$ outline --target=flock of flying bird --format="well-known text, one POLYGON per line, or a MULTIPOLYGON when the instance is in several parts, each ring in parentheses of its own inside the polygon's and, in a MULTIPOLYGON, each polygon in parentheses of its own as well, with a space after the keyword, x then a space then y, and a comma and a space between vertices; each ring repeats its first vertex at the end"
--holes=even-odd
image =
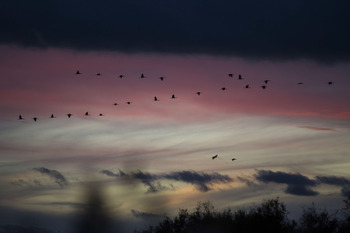
MULTIPOLYGON (((272 80, 264 80, 263 83, 265 84, 260 86, 262 89, 266 89, 267 88, 267 84, 272 80)), ((243 80, 243 78, 241 74, 239 74, 237 78, 239 80, 243 80)), ((24 120, 24 119, 21 114, 18 116, 18 120, 24 120)), ((80 75, 82 74, 78 69, 75 73, 75 75, 80 75)), ((199 96, 203 93, 202 92, 198 91, 194 93, 199 96)), ((172 94, 170 98, 171 99, 173 99, 178 98, 174 95, 176 94, 172 94)), ((216 156, 212 156, 212 160, 216 159, 218 158, 218 154, 214 155, 216 156)), ((144 79, 142 78, 146 78, 146 76, 142 73, 139 78, 144 79)), ((68 118, 71 118, 73 114, 69 113, 67 114, 66 114, 68 118)), ((229 72, 228 77, 233 78, 234 74, 230 73, 229 72)), ((126 76, 122 74, 118 76, 121 79, 126 77, 126 76)), ((160 81, 164 81, 165 77, 161 76, 160 78, 159 76, 160 81)), ((328 85, 332 85, 335 83, 329 80, 328 85)), ((252 87, 248 84, 244 86, 247 89, 252 87)), ((36 117, 31 118, 36 122, 36 121, 40 118, 36 117)), ((56 117, 53 113, 52 115, 51 113, 50 118, 56 118, 56 117)), ((130 105, 132 103, 131 101, 127 101, 126 104, 130 105)), ((155 101, 159 101, 159 100, 155 95, 154 100, 155 101)), ((89 112, 87 112, 86 111, 85 116, 90 116, 89 112)), ((221 90, 224 91, 226 90, 226 87, 222 87, 221 90)), ((100 73, 95 74, 98 76, 102 76, 102 74, 100 73)), ((299 82, 296 84, 301 85, 305 83, 299 82)), ((115 106, 120 105, 117 103, 112 104, 115 106)), ((235 161, 236 159, 237 158, 232 158, 232 161, 235 161)), ((102 112, 101 114, 100 112, 99 116, 103 116, 102 112)))
MULTIPOLYGON (((264 85, 259 86, 263 89, 265 89, 267 88, 267 84, 272 80, 268 80, 268 79, 263 81, 264 85)), ((24 120, 24 118, 22 115, 18 115, 18 120, 24 120)), ((75 75, 82 75, 82 74, 78 69, 75 73, 75 75)), ((237 78, 239 80, 243 80, 243 78, 241 74, 239 74, 237 78)), ((178 97, 174 95, 176 94, 172 94, 170 98, 171 99, 175 99, 178 97)), ((233 78, 234 74, 233 73, 229 73, 228 76, 229 78, 233 78)), ((68 118, 70 118, 74 115, 71 113, 67 113, 69 114, 66 114, 68 118)), ((139 78, 143 79, 147 77, 142 73, 139 78)), ((195 92, 195 94, 199 96, 203 93, 200 91, 195 92)), ((118 77, 121 79, 126 77, 125 75, 121 74, 118 77)), ((164 81, 165 77, 164 76, 160 76, 162 77, 159 77, 160 81, 164 81)), ((247 89, 252 87, 248 84, 244 86, 247 89)), ((36 121, 40 118, 36 117, 31 118, 36 122, 36 121)), ((329 85, 333 85, 334 83, 333 81, 329 81, 328 84, 329 85)), ((55 118, 57 117, 53 114, 51 114, 50 118, 55 118)), ((96 73, 96 76, 101 76, 103 75, 99 72, 100 73, 96 73)), ((305 83, 301 82, 296 83, 299 85, 303 85, 305 83)), ((132 103, 131 101, 127 101, 126 104, 130 105, 132 103)), ((154 100, 155 101, 159 101, 159 100, 155 95, 154 100)), ((89 112, 87 112, 86 111, 85 116, 90 116, 89 112)), ((221 90, 224 91, 226 90, 226 87, 222 87, 221 90)), ((112 104, 115 106, 120 105, 117 103, 112 104)), ((103 116, 103 114, 101 113, 97 116, 103 116)), ((213 159, 217 158, 214 155, 213 159)))

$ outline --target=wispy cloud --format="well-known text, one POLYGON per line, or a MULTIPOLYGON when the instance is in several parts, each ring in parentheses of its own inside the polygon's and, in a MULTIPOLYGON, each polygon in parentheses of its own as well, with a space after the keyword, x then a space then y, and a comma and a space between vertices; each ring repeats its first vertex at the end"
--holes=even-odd
POLYGON ((287 184, 287 188, 285 191, 285 193, 296 195, 309 196, 314 196, 319 194, 315 191, 310 188, 312 186, 316 186, 317 184, 315 180, 309 179, 309 178, 298 173, 288 173, 280 171, 275 172, 266 170, 257 170, 257 174, 256 172, 255 177, 258 181, 260 181, 264 183, 270 183, 270 182, 283 184, 287 184))
POLYGON ((39 167, 41 168, 33 168, 34 171, 41 173, 41 174, 46 175, 53 179, 58 185, 62 187, 68 184, 68 182, 66 178, 59 172, 56 170, 51 170, 47 168, 43 167, 39 167))
POLYGON ((330 131, 337 132, 337 130, 332 128, 317 127, 311 126, 297 126, 298 128, 302 128, 311 130, 320 131, 330 131))
POLYGON ((212 189, 210 186, 219 183, 228 183, 233 181, 233 178, 216 172, 214 173, 209 173, 199 172, 188 170, 167 173, 157 174, 153 174, 146 172, 138 171, 127 174, 121 171, 117 174, 108 170, 103 170, 99 173, 112 177, 125 177, 133 179, 140 180, 144 185, 148 187, 148 193, 163 191, 162 190, 174 189, 171 187, 165 186, 161 184, 161 180, 169 180, 182 182, 187 183, 194 185, 197 190, 201 192, 206 192, 212 189), (123 173, 125 175, 119 175, 123 173))

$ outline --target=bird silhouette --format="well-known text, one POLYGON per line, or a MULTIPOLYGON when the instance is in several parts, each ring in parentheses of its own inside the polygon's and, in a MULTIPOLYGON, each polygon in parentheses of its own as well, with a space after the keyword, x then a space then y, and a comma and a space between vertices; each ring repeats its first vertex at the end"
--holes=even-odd
POLYGON ((18 118, 18 120, 23 120, 24 118, 23 119, 21 115, 19 115, 18 118))
POLYGON ((53 115, 55 114, 51 114, 50 118, 57 118, 53 115))
POLYGON ((119 74, 119 78, 121 78, 121 79, 125 77, 125 76, 121 74, 120 76, 119 74))
POLYGON ((104 116, 101 112, 99 115, 100 116, 104 116))
POLYGON ((35 117, 32 119, 36 122, 38 119, 39 118, 35 117))
POLYGON ((217 158, 218 156, 218 154, 214 155, 216 156, 212 156, 212 158, 213 160, 217 158))
POLYGON ((163 76, 158 78, 162 81, 164 81, 165 77, 164 78, 163 76))
POLYGON ((333 85, 335 83, 331 81, 327 83, 329 84, 327 85, 333 85))
POLYGON ((242 80, 243 79, 241 74, 239 74, 238 79, 238 80, 242 80))
POLYGON ((71 118, 72 114, 70 113, 67 114, 68 118, 71 118))
POLYGON ((236 160, 236 158, 232 158, 232 161, 236 160))
POLYGON ((229 77, 233 77, 233 74, 231 73, 228 74, 229 77))
POLYGON ((173 99, 178 98, 173 94, 171 97, 171 99, 173 99))
POLYGON ((95 74, 98 76, 102 76, 102 74, 100 73, 95 74))
POLYGON ((133 102, 128 101, 125 103, 129 105, 133 102))
POLYGON ((142 73, 140 77, 141 78, 145 78, 144 74, 142 73))
POLYGON ((267 83, 271 81, 272 80, 264 80, 265 84, 269 84, 267 83))
POLYGON ((90 116, 88 111, 87 113, 86 111, 85 116, 90 116))
POLYGON ((198 92, 195 93, 199 96, 200 94, 201 96, 201 92, 198 91, 198 92))
POLYGON ((250 88, 249 84, 245 86, 246 89, 250 88))
POLYGON ((222 87, 221 90, 225 91, 226 89, 226 87, 222 87))
POLYGON ((299 82, 296 84, 300 85, 305 84, 303 82, 299 82))
POLYGON ((112 104, 115 106, 120 105, 117 103, 112 104))
POLYGON ((78 69, 75 73, 77 75, 82 74, 78 69))
POLYGON ((264 85, 260 87, 262 87, 262 89, 266 89, 266 86, 264 85))
POLYGON ((159 101, 157 97, 155 95, 154 100, 155 101, 159 101))

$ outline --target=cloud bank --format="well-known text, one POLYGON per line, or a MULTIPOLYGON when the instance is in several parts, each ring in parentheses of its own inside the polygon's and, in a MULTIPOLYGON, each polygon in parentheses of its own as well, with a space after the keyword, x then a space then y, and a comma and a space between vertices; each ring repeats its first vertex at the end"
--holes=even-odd
POLYGON ((111 1, 104 0, 98 1, 51 1, 39 0, 34 3, 24 0, 2 2, 0 6, 0 43, 45 48, 49 47, 66 48, 81 50, 111 50, 125 52, 148 52, 182 54, 204 54, 234 56, 255 59, 308 59, 330 62, 350 60, 350 32, 347 27, 350 23, 350 17, 348 13, 350 6, 350 1, 318 1, 314 0, 306 1, 301 0, 289 1, 263 1, 255 0, 241 1, 213 0, 164 1, 158 0, 144 1, 140 0, 126 1, 121 0, 111 1))

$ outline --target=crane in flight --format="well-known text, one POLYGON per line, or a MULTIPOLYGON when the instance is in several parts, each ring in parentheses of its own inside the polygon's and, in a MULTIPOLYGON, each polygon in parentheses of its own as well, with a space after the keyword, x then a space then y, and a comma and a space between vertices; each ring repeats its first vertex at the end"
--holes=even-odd
POLYGON ((155 101, 159 101, 157 97, 155 95, 154 100, 155 101))
POLYGON ((51 114, 50 118, 57 118, 53 115, 55 114, 51 114))
POLYGON ((32 119, 36 122, 38 119, 39 118, 35 117, 32 119))
POLYGON ((78 69, 75 73, 77 75, 82 74, 78 69))
POLYGON ((218 156, 218 154, 214 155, 216 156, 212 156, 212 160, 216 159, 218 156))
POLYGON ((197 94, 198 96, 201 95, 201 92, 199 91, 194 94, 197 94))
POLYGON ((71 118, 72 114, 70 113, 67 114, 68 118, 71 118))
POLYGON ((18 119, 19 120, 23 120, 24 119, 21 114, 20 116, 19 114, 18 119))

